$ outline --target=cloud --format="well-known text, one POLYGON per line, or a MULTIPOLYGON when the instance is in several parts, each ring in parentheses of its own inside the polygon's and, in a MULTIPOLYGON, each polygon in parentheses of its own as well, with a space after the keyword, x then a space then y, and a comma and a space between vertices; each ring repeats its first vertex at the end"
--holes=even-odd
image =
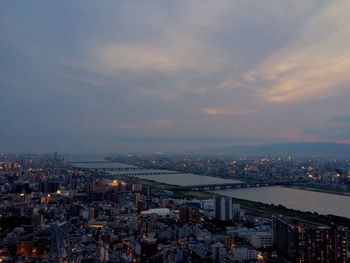
MULTIPOLYGON (((133 138, 150 137, 162 137, 165 131, 169 139, 183 137, 220 139, 245 138, 245 142, 273 141, 279 138, 308 138, 300 131, 308 124, 316 129, 328 128, 328 119, 335 115, 344 115, 348 105, 349 92, 347 86, 349 82, 350 54, 349 4, 344 1, 277 1, 273 0, 259 1, 206 0, 202 1, 122 1, 98 3, 79 0, 70 5, 50 3, 43 1, 32 4, 13 1, 3 4, 3 14, 0 18, 3 40, 0 44, 0 55, 2 59, 0 74, 0 118, 4 124, 0 129, 0 137, 21 149, 23 142, 16 137, 39 137, 29 147, 34 146, 40 138, 57 138, 57 146, 76 140, 85 148, 93 139, 96 144, 103 142, 107 145, 116 138, 129 138, 128 144, 133 138), (14 133, 17 123, 24 123, 23 128, 14 133), (296 108, 294 102, 300 102, 296 108)), ((336 122, 329 132, 346 138, 345 134, 337 133, 336 122)), ((48 139, 42 141, 43 148, 48 139)))
POLYGON ((253 114, 259 111, 257 110, 259 109, 241 109, 233 107, 206 107, 201 109, 203 112, 210 116, 222 115, 223 116, 237 116, 253 114))
POLYGON ((330 96, 334 96, 345 90, 350 83, 350 17, 347 15, 350 11, 350 3, 345 1, 335 1, 330 3, 320 12, 315 14, 305 26, 297 37, 287 45, 280 50, 278 50, 264 61, 254 70, 247 75, 247 79, 251 82, 253 79, 257 85, 259 82, 263 85, 260 95, 265 101, 273 103, 279 103, 317 100, 326 98, 330 96))
POLYGON ((115 39, 111 41, 93 44, 88 50, 94 63, 91 64, 97 69, 103 69, 109 73, 119 71, 134 72, 163 73, 190 72, 198 74, 210 74, 218 70, 223 63, 222 59, 226 56, 206 38, 205 32, 214 30, 220 26, 222 21, 221 17, 227 15, 229 11, 228 7, 233 5, 232 1, 224 1, 215 2, 210 1, 200 2, 179 2, 179 9, 175 20, 154 14, 154 18, 147 17, 148 28, 157 28, 158 37, 131 40, 126 42, 115 39))
POLYGON ((160 120, 156 120, 152 122, 155 126, 157 126, 161 128, 167 128, 175 125, 176 123, 176 121, 171 119, 158 119, 160 120))
POLYGON ((349 143, 350 141, 350 125, 340 125, 342 126, 335 125, 331 125, 327 126, 320 126, 306 127, 300 130, 300 137, 311 136, 315 138, 319 141, 330 141, 342 143, 349 143))
POLYGON ((91 52, 92 53, 94 62, 93 66, 98 71, 102 71, 105 73, 112 74, 118 71, 132 73, 165 74, 183 73, 190 72, 197 74, 210 74, 218 70, 220 62, 217 58, 212 57, 212 53, 217 53, 220 51, 214 51, 212 47, 206 46, 189 37, 179 41, 175 36, 169 39, 165 36, 155 43, 130 43, 126 44, 112 43, 94 48, 91 52))
POLYGON ((331 119, 330 121, 331 123, 346 124, 350 124, 350 115, 339 115, 341 116, 336 116, 331 119))
POLYGON ((328 120, 321 123, 317 125, 311 123, 300 129, 300 133, 301 137, 304 136, 314 136, 320 140, 329 141, 333 141, 341 143, 350 143, 350 115, 340 115, 331 118, 328 120))
POLYGON ((128 122, 116 122, 118 123, 111 122, 106 126, 110 127, 114 129, 120 129, 131 130, 146 129, 148 130, 154 128, 158 128, 163 129, 171 127, 175 125, 176 125, 176 121, 172 119, 158 119, 150 121, 128 122))

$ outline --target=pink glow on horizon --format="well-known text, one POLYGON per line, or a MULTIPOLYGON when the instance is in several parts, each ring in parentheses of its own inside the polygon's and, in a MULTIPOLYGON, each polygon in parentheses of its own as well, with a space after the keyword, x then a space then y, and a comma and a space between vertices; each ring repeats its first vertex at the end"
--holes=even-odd
POLYGON ((344 144, 350 144, 350 140, 349 139, 331 138, 326 138, 318 136, 301 134, 300 130, 296 129, 282 132, 279 132, 277 135, 278 137, 284 140, 295 142, 303 142, 307 143, 318 142, 330 142, 344 144))

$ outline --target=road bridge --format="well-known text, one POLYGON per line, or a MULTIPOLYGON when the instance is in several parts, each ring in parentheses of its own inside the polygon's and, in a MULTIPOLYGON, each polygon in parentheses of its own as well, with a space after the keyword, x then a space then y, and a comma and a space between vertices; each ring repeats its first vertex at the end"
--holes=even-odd
POLYGON ((88 167, 74 167, 83 170, 85 170, 93 172, 116 172, 121 171, 119 172, 126 171, 137 171, 142 169, 138 167, 108 167, 104 168, 88 167))
POLYGON ((277 182, 269 182, 265 183, 259 182, 243 182, 241 183, 233 183, 219 184, 201 185, 181 186, 168 188, 167 190, 174 191, 206 191, 225 190, 232 189, 247 188, 260 187, 264 187, 282 185, 286 185, 289 183, 277 182))
POLYGON ((112 162, 106 161, 68 161, 69 164, 79 164, 84 163, 89 164, 104 163, 102 164, 110 163, 112 162))
POLYGON ((69 162, 68 164, 77 169, 93 172, 115 172, 134 171, 138 171, 143 169, 140 167, 124 164, 117 163, 103 162, 69 162))

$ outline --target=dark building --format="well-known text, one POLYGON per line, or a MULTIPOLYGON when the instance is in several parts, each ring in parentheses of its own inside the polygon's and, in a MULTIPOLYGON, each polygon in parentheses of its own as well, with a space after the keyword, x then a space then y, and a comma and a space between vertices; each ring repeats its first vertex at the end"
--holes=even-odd
POLYGON ((29 183, 16 182, 14 185, 14 192, 19 193, 27 193, 27 194, 31 192, 30 188, 29 183))
POLYGON ((273 226, 274 244, 278 251, 290 260, 294 262, 306 263, 323 262, 335 263, 339 262, 346 263, 347 261, 348 229, 343 227, 333 227, 306 223, 293 219, 287 218, 273 217, 273 226))
POLYGON ((50 182, 44 181, 39 184, 39 190, 43 193, 52 193, 57 192, 57 191, 59 188, 59 183, 57 182, 50 182))
POLYGON ((188 224, 195 224, 199 222, 200 220, 200 213, 198 208, 187 206, 183 206, 185 207, 181 207, 179 213, 179 222, 183 224, 185 223, 188 224))
POLYGON ((155 239, 146 239, 141 242, 141 252, 143 259, 145 259, 153 256, 158 252, 157 245, 157 240, 155 239))

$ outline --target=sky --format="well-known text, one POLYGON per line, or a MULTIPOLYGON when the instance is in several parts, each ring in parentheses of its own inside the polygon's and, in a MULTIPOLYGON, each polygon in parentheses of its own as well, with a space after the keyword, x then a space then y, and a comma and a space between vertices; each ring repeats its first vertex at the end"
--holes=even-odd
POLYGON ((290 142, 311 142, 320 141, 350 143, 350 1, 309 0, 305 1, 281 0, 217 0, 137 1, 121 0, 117 1, 63 0, 56 1, 36 0, 1 0, 0 6, 0 152, 121 152, 171 152, 222 147, 236 145, 290 142))

